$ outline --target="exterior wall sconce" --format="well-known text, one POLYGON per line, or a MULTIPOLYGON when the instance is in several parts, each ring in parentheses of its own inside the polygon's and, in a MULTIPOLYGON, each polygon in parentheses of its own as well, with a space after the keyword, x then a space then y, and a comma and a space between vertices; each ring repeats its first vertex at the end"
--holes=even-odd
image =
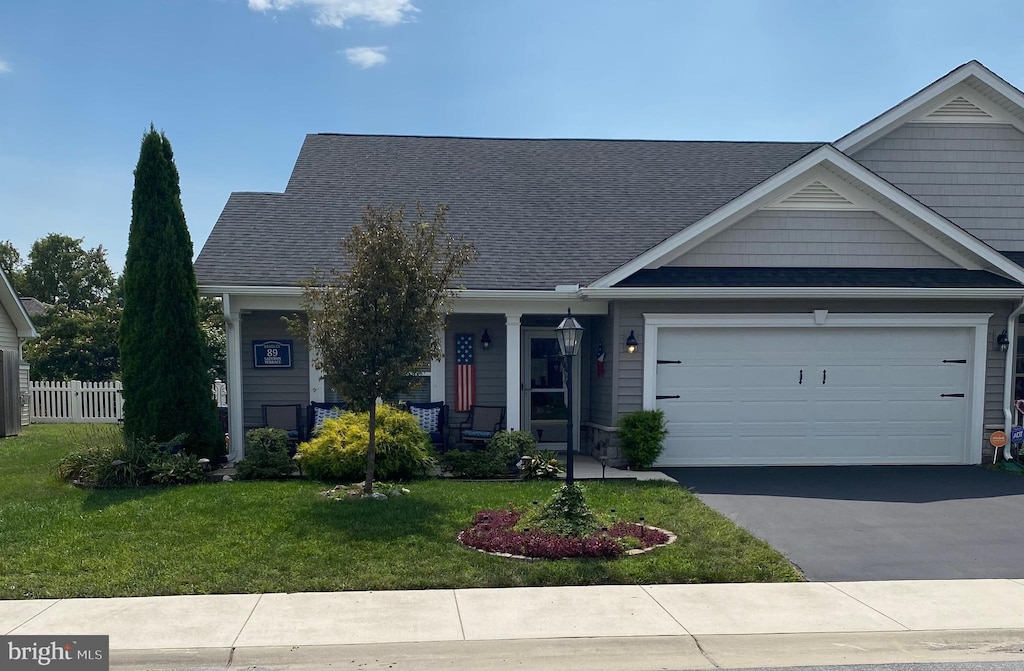
POLYGON ((1001 352, 1007 352, 1009 348, 1009 342, 1008 333, 1005 328, 996 338, 996 342, 1001 352))
POLYGON ((626 340, 626 351, 631 354, 635 353, 638 347, 638 343, 635 337, 633 329, 631 330, 629 335, 626 340))
POLYGON ((480 342, 483 350, 488 350, 492 344, 492 340, 489 334, 487 329, 485 328, 480 342))

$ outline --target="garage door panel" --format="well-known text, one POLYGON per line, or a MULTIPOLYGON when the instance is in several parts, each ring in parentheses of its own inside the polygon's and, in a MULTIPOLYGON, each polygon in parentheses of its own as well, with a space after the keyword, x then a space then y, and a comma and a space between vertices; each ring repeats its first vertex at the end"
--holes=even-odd
POLYGON ((682 363, 658 366, 655 386, 659 395, 679 395, 679 399, 660 399, 656 405, 667 413, 670 434, 660 463, 665 465, 708 464, 854 464, 877 463, 965 463, 966 431, 970 402, 971 364, 943 364, 943 360, 969 359, 973 351, 973 334, 969 328, 836 328, 659 328, 656 357, 682 363), (943 394, 964 393, 964 398, 941 398, 943 394))

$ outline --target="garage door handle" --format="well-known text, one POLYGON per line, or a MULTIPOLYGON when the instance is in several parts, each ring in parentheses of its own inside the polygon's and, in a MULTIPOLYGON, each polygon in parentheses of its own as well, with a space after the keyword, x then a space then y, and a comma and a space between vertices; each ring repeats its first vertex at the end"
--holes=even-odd
POLYGON ((965 393, 959 393, 945 394, 945 393, 940 395, 940 397, 944 398, 949 397, 956 397, 961 398, 965 397, 965 393))
POLYGON ((682 396, 678 395, 656 395, 656 399, 658 400, 665 399, 678 399, 682 396))

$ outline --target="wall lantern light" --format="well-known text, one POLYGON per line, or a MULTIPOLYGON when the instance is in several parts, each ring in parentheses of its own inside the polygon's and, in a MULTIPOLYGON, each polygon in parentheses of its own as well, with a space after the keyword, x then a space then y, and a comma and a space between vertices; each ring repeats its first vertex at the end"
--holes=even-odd
POLYGON ((628 353, 632 354, 636 352, 638 347, 638 344, 634 334, 634 330, 631 330, 629 335, 626 340, 626 349, 628 353))
POLYGON ((1008 333, 1005 328, 996 338, 996 342, 1001 352, 1007 352, 1009 348, 1009 340, 1008 333))
POLYGON ((489 349, 492 343, 492 340, 486 327, 481 338, 481 346, 483 350, 489 349))

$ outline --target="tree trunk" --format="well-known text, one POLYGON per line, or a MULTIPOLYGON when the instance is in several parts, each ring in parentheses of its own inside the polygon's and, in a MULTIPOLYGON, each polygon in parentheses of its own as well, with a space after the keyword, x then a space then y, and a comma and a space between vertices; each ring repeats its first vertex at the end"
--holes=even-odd
POLYGON ((370 403, 369 414, 369 434, 366 469, 366 476, 364 484, 364 494, 371 494, 374 479, 375 463, 375 444, 376 422, 376 414, 377 408, 375 399, 370 403))

